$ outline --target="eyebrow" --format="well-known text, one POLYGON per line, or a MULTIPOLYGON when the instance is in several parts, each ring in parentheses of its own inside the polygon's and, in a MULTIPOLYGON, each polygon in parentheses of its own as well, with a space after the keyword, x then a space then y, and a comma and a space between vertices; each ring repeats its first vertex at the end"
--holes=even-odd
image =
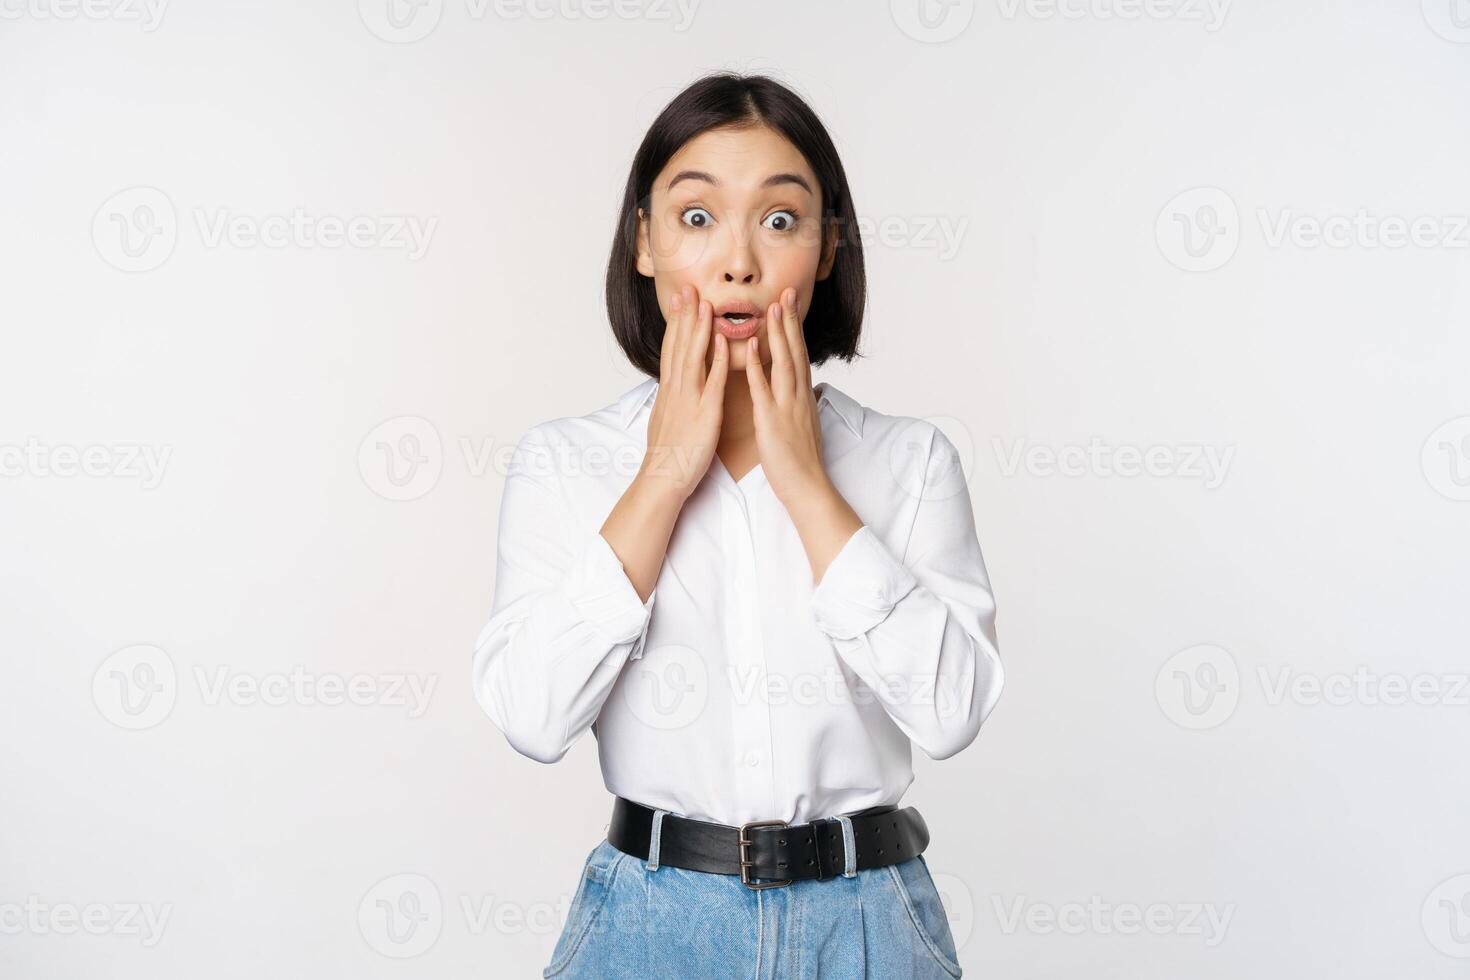
MULTIPOLYGON (((762 182, 761 187, 765 188, 788 184, 795 184, 802 188, 809 194, 813 194, 811 186, 800 174, 788 173, 776 173, 762 182)), ((695 170, 684 170, 673 177, 666 188, 670 190, 682 180, 699 180, 704 181, 716 187, 722 186, 720 181, 709 173, 695 170)))

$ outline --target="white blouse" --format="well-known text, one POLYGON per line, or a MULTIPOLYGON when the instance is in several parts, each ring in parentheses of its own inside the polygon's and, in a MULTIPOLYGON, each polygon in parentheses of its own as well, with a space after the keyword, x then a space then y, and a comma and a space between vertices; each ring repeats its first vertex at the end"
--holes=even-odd
POLYGON ((843 546, 816 586, 797 529, 757 465, 737 482, 716 455, 677 519, 654 590, 644 603, 599 529, 641 465, 658 380, 649 378, 592 414, 551 420, 529 429, 516 448, 506 479, 499 518, 498 559, 491 614, 474 646, 473 679, 476 698, 516 751, 542 762, 557 762, 590 727, 608 791, 679 815, 729 824, 775 818, 797 823, 880 804, 897 804, 913 779, 910 742, 939 760, 972 743, 1004 684, 994 627, 995 607, 960 459, 951 441, 932 423, 870 410, 826 381, 816 386, 826 472, 864 524, 843 546))

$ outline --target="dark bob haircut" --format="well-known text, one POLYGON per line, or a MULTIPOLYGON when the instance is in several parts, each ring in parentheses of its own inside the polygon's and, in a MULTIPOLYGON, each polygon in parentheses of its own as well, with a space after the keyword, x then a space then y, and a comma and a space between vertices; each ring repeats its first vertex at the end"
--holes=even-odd
POLYGON ((829 134, 807 103, 790 89, 766 76, 721 72, 698 79, 669 103, 652 124, 635 155, 623 197, 606 278, 606 303, 613 333, 628 359, 643 373, 658 379, 662 339, 666 325, 658 303, 653 278, 643 276, 636 267, 639 208, 649 211, 653 181, 682 146, 703 133, 717 127, 766 125, 783 136, 801 152, 819 180, 824 240, 835 225, 837 245, 830 275, 817 283, 802 327, 811 363, 818 365, 833 357, 850 362, 856 356, 866 299, 864 260, 852 199, 844 169, 829 134))

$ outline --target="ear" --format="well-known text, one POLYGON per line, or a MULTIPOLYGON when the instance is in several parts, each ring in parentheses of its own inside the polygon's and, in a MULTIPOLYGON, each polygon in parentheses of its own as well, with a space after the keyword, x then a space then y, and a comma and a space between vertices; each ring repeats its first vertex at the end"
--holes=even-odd
POLYGON ((815 277, 816 281, 823 281, 829 277, 834 266, 839 244, 838 237, 838 220, 835 216, 827 220, 824 237, 821 257, 815 277))
POLYGON ((638 226, 636 236, 636 267, 638 272, 645 277, 653 278, 655 271, 649 244, 649 216, 645 209, 640 206, 637 210, 637 218, 638 226))

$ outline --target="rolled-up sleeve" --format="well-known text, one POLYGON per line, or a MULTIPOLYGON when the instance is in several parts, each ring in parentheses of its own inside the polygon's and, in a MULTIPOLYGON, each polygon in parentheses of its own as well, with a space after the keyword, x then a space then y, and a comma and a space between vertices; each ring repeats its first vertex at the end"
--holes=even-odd
POLYGON ((972 743, 998 699, 1004 679, 995 630, 996 606, 976 532, 972 506, 954 445, 934 426, 924 474, 948 474, 941 485, 920 478, 913 490, 918 502, 901 560, 867 523, 844 543, 812 593, 812 614, 819 629, 829 637, 838 655, 871 690, 900 729, 932 759, 948 758, 972 743))
POLYGON ((495 587, 489 619, 480 632, 473 651, 472 678, 477 701, 517 751, 540 762, 557 762, 593 724, 624 663, 641 655, 657 592, 642 601, 615 552, 598 530, 578 526, 564 496, 553 450, 535 427, 517 445, 508 471, 500 508, 495 587))

